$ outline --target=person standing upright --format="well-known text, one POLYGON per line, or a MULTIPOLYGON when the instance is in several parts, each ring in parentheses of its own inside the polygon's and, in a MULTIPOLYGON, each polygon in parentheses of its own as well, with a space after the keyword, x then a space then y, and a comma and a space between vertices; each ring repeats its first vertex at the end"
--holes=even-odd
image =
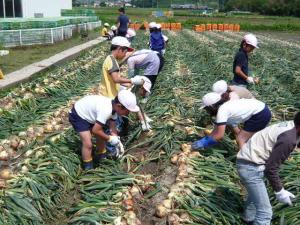
POLYGON ((248 61, 248 56, 255 48, 259 48, 257 38, 252 34, 246 34, 243 38, 240 47, 239 51, 236 53, 233 64, 233 71, 234 77, 232 81, 232 85, 242 86, 247 88, 248 85, 258 83, 258 79, 257 81, 254 77, 249 76, 248 61))
POLYGON ((117 30, 117 34, 118 36, 122 36, 125 37, 127 33, 129 23, 129 19, 125 14, 125 10, 123 7, 118 10, 120 15, 119 16, 117 21, 117 25, 118 29, 117 30))

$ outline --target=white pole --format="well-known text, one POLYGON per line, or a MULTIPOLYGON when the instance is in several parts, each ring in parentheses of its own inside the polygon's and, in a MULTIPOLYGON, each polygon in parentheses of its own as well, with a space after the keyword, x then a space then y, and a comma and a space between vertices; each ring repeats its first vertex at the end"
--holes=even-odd
POLYGON ((64 39, 64 30, 62 25, 62 42, 64 39))
POLYGON ((51 28, 51 42, 53 45, 54 41, 53 32, 53 28, 51 28))
POLYGON ((22 30, 19 31, 20 40, 20 44, 22 47, 22 30))
POLYGON ((5 0, 3 0, 3 13, 5 19, 6 17, 6 13, 5 4, 5 0))
POLYGON ((13 16, 15 19, 15 0, 12 1, 13 7, 13 16))

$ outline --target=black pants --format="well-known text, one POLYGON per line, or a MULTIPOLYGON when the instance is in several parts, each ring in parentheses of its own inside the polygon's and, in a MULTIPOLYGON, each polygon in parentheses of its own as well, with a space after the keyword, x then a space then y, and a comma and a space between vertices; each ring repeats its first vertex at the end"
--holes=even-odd
POLYGON ((158 73, 160 73, 160 71, 161 71, 163 67, 165 62, 164 58, 162 54, 157 54, 159 58, 160 62, 158 73))
POLYGON ((151 89, 153 89, 154 85, 158 75, 143 75, 149 79, 152 85, 151 89))
POLYGON ((127 30, 118 30, 117 35, 118 36, 120 36, 125 37, 127 33, 127 30))

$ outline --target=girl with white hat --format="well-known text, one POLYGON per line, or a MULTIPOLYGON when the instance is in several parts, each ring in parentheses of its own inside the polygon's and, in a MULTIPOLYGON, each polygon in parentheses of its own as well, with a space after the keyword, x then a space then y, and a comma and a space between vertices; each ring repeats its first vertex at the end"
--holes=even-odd
POLYGON ((237 142, 240 147, 256 132, 261 130, 265 128, 268 124, 271 118, 271 113, 267 105, 259 100, 253 99, 245 99, 229 100, 228 96, 221 96, 220 94, 213 92, 207 94, 202 98, 203 108, 212 116, 216 116, 214 129, 212 133, 208 136, 206 136, 197 141, 192 144, 192 149, 197 150, 204 149, 218 143, 218 141, 222 139, 225 133, 226 126, 229 125, 233 127, 235 132, 237 135, 237 142), (238 125, 242 123, 244 125, 243 129, 239 129, 238 125))

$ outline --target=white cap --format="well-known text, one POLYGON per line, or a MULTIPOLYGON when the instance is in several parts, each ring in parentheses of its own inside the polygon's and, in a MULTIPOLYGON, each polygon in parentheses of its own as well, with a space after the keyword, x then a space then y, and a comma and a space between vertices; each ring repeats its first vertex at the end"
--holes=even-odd
POLYGON ((244 39, 246 43, 256 48, 260 48, 258 46, 258 42, 256 36, 250 33, 251 34, 247 34, 243 37, 243 41, 244 39))
POLYGON ((221 99, 221 95, 217 93, 213 92, 211 92, 203 96, 202 100, 202 104, 201 109, 205 107, 210 106, 220 101, 221 99))
POLYGON ((127 33, 126 37, 130 37, 128 38, 136 36, 136 32, 132 29, 130 27, 127 31, 127 33))
POLYGON ((168 37, 164 35, 162 35, 165 42, 169 41, 168 40, 168 37))
POLYGON ((158 24, 157 22, 156 27, 157 29, 161 29, 161 24, 158 24))
POLYGON ((127 38, 119 36, 115 37, 112 40, 111 44, 114 45, 120 46, 123 47, 127 47, 128 49, 128 51, 133 51, 133 48, 130 48, 130 43, 127 39, 127 38))
POLYGON ((218 81, 213 84, 212 91, 218 93, 218 94, 222 94, 226 92, 228 88, 228 86, 226 82, 227 81, 222 80, 220 80, 218 81))
POLYGON ((136 97, 131 91, 127 90, 121 90, 118 94, 118 99, 121 104, 130 111, 133 112, 138 112, 140 110, 138 106, 137 107, 137 102, 136 97))
POLYGON ((109 27, 109 24, 108 23, 104 23, 105 28, 106 27, 109 27))
POLYGON ((149 24, 149 28, 155 28, 156 26, 156 22, 150 22, 149 24))
POLYGON ((148 93, 152 92, 149 90, 151 90, 152 84, 151 82, 147 77, 143 76, 142 77, 143 82, 144 80, 143 87, 148 93))
POLYGON ((117 30, 117 28, 114 24, 112 27, 111 25, 111 30, 117 30))

